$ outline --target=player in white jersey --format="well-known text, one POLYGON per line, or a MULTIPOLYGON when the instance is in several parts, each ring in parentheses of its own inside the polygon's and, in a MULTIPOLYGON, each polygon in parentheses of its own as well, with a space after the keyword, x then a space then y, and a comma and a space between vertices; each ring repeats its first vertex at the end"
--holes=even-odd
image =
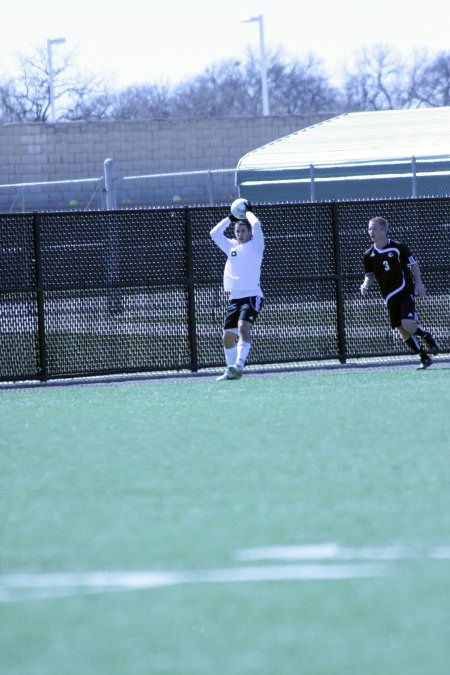
POLYGON ((248 201, 245 220, 238 220, 231 214, 220 222, 211 230, 210 234, 214 242, 227 256, 224 272, 224 290, 229 293, 229 303, 225 319, 223 333, 223 343, 227 370, 217 380, 235 380, 241 377, 247 357, 251 347, 251 328, 263 306, 263 293, 259 283, 264 249, 264 237, 260 221, 253 212, 248 201), (224 233, 233 221, 234 225, 234 239, 229 239, 224 233))

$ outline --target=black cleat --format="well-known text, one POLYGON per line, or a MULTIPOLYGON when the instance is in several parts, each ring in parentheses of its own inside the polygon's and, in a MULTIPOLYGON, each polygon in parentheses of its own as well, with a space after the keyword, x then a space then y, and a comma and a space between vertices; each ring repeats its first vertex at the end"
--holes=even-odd
POLYGON ((438 354, 440 348, 438 343, 431 334, 429 336, 424 338, 429 348, 430 353, 434 355, 438 354))
POLYGON ((416 369, 426 369, 430 367, 433 363, 433 362, 429 354, 424 352, 420 354, 421 365, 416 369))

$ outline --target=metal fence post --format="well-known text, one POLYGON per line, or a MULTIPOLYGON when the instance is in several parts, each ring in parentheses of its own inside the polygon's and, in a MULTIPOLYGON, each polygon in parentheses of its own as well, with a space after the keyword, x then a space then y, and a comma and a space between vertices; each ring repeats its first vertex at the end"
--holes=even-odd
POLYGON ((338 206, 334 201, 331 208, 332 225, 334 253, 336 304, 337 337, 338 341, 339 360, 342 364, 346 363, 346 333, 345 306, 343 288, 343 277, 340 247, 339 217, 338 206))
POLYGON ((43 263, 42 258, 41 235, 41 216, 35 213, 33 217, 33 230, 35 269, 36 296, 37 304, 38 343, 39 354, 38 362, 38 376, 41 381, 46 381, 48 378, 48 366, 47 355, 46 332, 45 309, 43 263))
POLYGON ((207 175, 208 200, 208 204, 212 206, 214 204, 213 191, 213 176, 211 170, 208 170, 207 175))
POLYGON ((117 209, 117 199, 116 194, 115 175, 114 160, 111 158, 107 158, 104 162, 104 181, 105 185, 106 205, 106 210, 113 210, 117 209))
MULTIPOLYGON (((108 306, 110 313, 116 314, 123 312, 123 305, 121 289, 116 287, 119 276, 119 235, 118 224, 116 219, 113 214, 108 221, 107 263, 108 277, 108 282, 114 286, 108 296, 108 306)), ((104 162, 104 177, 106 204, 106 210, 117 210, 117 205, 115 179, 114 160, 108 157, 104 162)))
POLYGON ((412 198, 416 198, 417 196, 417 183, 416 162, 416 157, 412 156, 411 160, 412 182, 412 198))
POLYGON ((310 201, 314 203, 316 198, 315 193, 315 181, 314 183, 315 177, 315 168, 313 164, 311 164, 310 167, 310 182, 311 180, 310 189, 310 201))
POLYGON ((192 243, 193 234, 192 229, 191 214, 189 209, 184 209, 185 238, 186 262, 187 303, 188 301, 188 331, 190 348, 191 364, 191 372, 198 372, 198 349, 197 340, 196 317, 196 309, 195 296, 196 280, 194 274, 194 257, 192 243))

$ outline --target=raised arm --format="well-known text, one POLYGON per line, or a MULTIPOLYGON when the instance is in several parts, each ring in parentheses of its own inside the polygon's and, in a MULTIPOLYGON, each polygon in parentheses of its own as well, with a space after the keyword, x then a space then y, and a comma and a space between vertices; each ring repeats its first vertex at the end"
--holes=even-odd
POLYGON ((246 213, 246 217, 252 229, 252 235, 255 248, 262 253, 264 250, 265 243, 264 240, 264 236, 262 228, 261 223, 257 217, 252 210, 248 209, 246 213))
POLYGON ((233 245, 230 239, 226 237, 224 233, 231 223, 230 217, 227 217, 222 220, 210 231, 210 235, 214 242, 227 256, 229 252, 233 245))

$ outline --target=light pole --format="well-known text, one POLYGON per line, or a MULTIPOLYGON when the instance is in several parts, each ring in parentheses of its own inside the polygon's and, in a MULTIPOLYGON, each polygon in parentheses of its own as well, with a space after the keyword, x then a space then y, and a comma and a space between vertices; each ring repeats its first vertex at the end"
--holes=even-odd
POLYGON ((50 120, 53 124, 55 121, 55 112, 54 89, 53 75, 52 54, 52 46, 56 44, 61 44, 66 42, 66 38, 57 38, 53 39, 48 39, 47 42, 48 67, 49 81, 49 86, 50 108, 51 111, 50 120))
POLYGON ((267 74, 266 59, 264 45, 264 36, 263 15, 258 15, 260 16, 251 17, 242 21, 244 23, 259 22, 259 35, 260 57, 261 82, 262 88, 262 106, 263 116, 267 116, 270 115, 269 99, 268 93, 267 74))

